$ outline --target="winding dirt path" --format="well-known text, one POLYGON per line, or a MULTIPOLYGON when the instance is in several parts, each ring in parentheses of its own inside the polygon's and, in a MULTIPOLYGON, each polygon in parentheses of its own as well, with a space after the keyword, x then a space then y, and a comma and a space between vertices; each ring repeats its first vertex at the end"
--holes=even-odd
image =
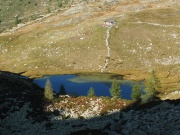
POLYGON ((105 62, 105 65, 102 67, 101 72, 105 72, 104 71, 107 67, 109 63, 110 53, 111 50, 110 49, 109 42, 110 30, 114 25, 110 26, 109 26, 106 32, 106 40, 105 41, 107 49, 107 54, 105 62))
POLYGON ((134 24, 146 24, 155 26, 166 27, 173 27, 180 28, 180 25, 167 25, 155 23, 146 22, 142 22, 138 21, 139 22, 134 22, 134 24))

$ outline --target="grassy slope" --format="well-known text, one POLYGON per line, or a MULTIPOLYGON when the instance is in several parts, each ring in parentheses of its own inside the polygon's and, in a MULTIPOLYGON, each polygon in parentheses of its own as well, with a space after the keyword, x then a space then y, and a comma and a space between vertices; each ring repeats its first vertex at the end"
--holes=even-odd
MULTIPOLYGON (((180 28, 174 27, 167 27, 171 25, 175 25, 178 26, 178 21, 179 23, 180 18, 179 14, 176 13, 176 10, 170 9, 166 8, 168 9, 149 10, 142 12, 137 13, 129 14, 129 18, 124 20, 120 20, 117 25, 119 25, 119 29, 115 29, 115 27, 111 32, 111 38, 110 43, 115 46, 110 47, 115 50, 112 52, 115 52, 114 57, 116 57, 120 52, 121 59, 127 60, 126 61, 126 65, 127 65, 126 69, 134 67, 143 68, 145 67, 154 68, 158 66, 161 66, 161 64, 168 65, 164 59, 165 59, 170 56, 178 58, 179 56, 179 50, 178 45, 179 37, 175 38, 172 37, 173 33, 178 35, 179 31, 180 28), (158 24, 167 25, 167 26, 157 26, 149 24, 144 23, 140 24, 134 23, 139 21, 142 22, 154 23, 158 24), (172 23, 173 18, 177 18, 172 23), (165 16, 160 18, 156 16, 165 16)), ((171 61, 170 64, 172 63, 174 65, 176 62, 171 61)))
POLYGON ((134 79, 142 79, 148 75, 143 72, 152 69, 158 69, 158 74, 164 86, 163 90, 167 89, 171 90, 179 90, 179 58, 180 54, 179 47, 179 34, 180 28, 174 27, 179 25, 180 18, 179 13, 180 8, 178 7, 153 9, 149 9, 138 12, 111 12, 101 11, 103 12, 96 11, 94 7, 88 12, 90 5, 88 5, 83 10, 84 13, 81 12, 76 14, 65 16, 59 13, 27 26, 11 34, 0 34, 0 61, 1 65, 0 70, 6 70, 14 72, 25 72, 25 75, 32 75, 55 74, 66 73, 89 72, 100 72, 101 68, 104 64, 107 51, 105 44, 106 32, 107 28, 103 27, 103 21, 109 18, 116 18, 118 28, 113 27, 110 31, 110 40, 109 40, 111 51, 110 63, 105 71, 115 73, 126 74, 125 78, 134 79), (160 24, 163 26, 158 26, 146 23, 138 24, 137 21, 160 24), (175 33, 176 38, 173 37, 175 33))
MULTIPOLYGON (((63 7, 60 6, 60 3, 62 3, 62 0, 12 0, 14 1, 7 0, 4 0, 0 1, 0 15, 1 13, 0 20, 0 32, 7 29, 12 28, 12 27, 17 25, 16 22, 16 16, 18 16, 18 20, 22 21, 20 22, 25 22, 39 18, 43 15, 51 12, 58 9, 62 9, 63 7)), ((69 0, 65 0, 63 6, 67 5, 67 4, 69 0)))

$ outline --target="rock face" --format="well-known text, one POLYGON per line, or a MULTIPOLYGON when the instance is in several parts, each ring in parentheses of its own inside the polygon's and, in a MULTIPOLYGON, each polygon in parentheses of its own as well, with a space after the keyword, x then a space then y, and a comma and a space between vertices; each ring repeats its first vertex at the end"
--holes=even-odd
POLYGON ((43 97, 43 90, 42 90, 28 79, 23 78, 22 79, 20 75, 8 73, 0 72, 0 94, 1 92, 0 99, 0 118, 3 119, 4 119, 10 115, 12 113, 21 110, 22 107, 27 103, 28 105, 31 109, 28 114, 30 116, 36 118, 39 116, 37 115, 42 115, 43 111, 43 102, 44 104, 43 97))
POLYGON ((180 120, 179 118, 180 114, 179 109, 180 111, 180 105, 171 104, 171 103, 164 101, 162 103, 151 108, 149 108, 138 110, 131 110, 125 113, 124 111, 122 114, 123 115, 122 117, 118 122, 114 123, 115 127, 114 126, 114 130, 121 134, 129 134, 138 135, 136 134, 146 135, 150 134, 163 135, 176 134, 180 132, 180 120))

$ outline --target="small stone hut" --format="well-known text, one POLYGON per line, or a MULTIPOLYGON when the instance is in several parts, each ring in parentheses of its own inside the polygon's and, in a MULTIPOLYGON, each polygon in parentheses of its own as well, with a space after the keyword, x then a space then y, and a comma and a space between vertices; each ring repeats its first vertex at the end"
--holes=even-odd
POLYGON ((111 19, 113 20, 108 20, 104 21, 104 25, 107 26, 111 26, 116 24, 116 20, 111 19))

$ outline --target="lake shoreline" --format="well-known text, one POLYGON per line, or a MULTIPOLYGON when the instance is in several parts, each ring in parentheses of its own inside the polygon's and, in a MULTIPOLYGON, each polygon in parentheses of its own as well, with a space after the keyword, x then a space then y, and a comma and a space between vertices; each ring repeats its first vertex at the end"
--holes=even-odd
MULTIPOLYGON (((96 96, 98 97, 105 96, 111 97, 110 91, 109 91, 113 82, 114 82, 114 79, 116 79, 116 82, 119 83, 121 91, 120 93, 120 97, 124 99, 131 99, 132 88, 136 83, 137 81, 124 80, 121 76, 114 75, 110 74, 97 74, 99 75, 93 74, 81 74, 75 75, 69 74, 67 75, 56 75, 44 76, 43 78, 39 78, 33 79, 33 82, 39 86, 39 87, 44 88, 47 80, 49 80, 51 83, 53 89, 57 94, 59 91, 61 86, 63 85, 65 88, 66 93, 67 95, 78 96, 87 96, 88 92, 90 88, 93 88, 96 96)), ((144 90, 144 86, 142 82, 139 82, 140 85, 142 90, 144 90)))
MULTIPOLYGON (((40 78, 44 76, 51 75, 66 75, 71 74, 75 75, 90 74, 113 74, 118 76, 122 76, 124 80, 141 81, 145 81, 149 74, 149 70, 143 70, 139 69, 135 70, 118 70, 110 72, 111 71, 102 73, 100 71, 84 70, 60 70, 62 69, 56 70, 41 70, 39 69, 35 70, 21 71, 20 69, 17 71, 12 71, 15 73, 21 74, 22 76, 26 76, 32 79, 35 78, 40 78)), ((180 79, 178 74, 176 73, 177 75, 170 73, 170 71, 171 67, 167 68, 156 69, 156 73, 161 82, 162 86, 161 91, 160 89, 161 97, 164 98, 168 98, 166 95, 173 92, 178 90, 179 86, 180 79)))

